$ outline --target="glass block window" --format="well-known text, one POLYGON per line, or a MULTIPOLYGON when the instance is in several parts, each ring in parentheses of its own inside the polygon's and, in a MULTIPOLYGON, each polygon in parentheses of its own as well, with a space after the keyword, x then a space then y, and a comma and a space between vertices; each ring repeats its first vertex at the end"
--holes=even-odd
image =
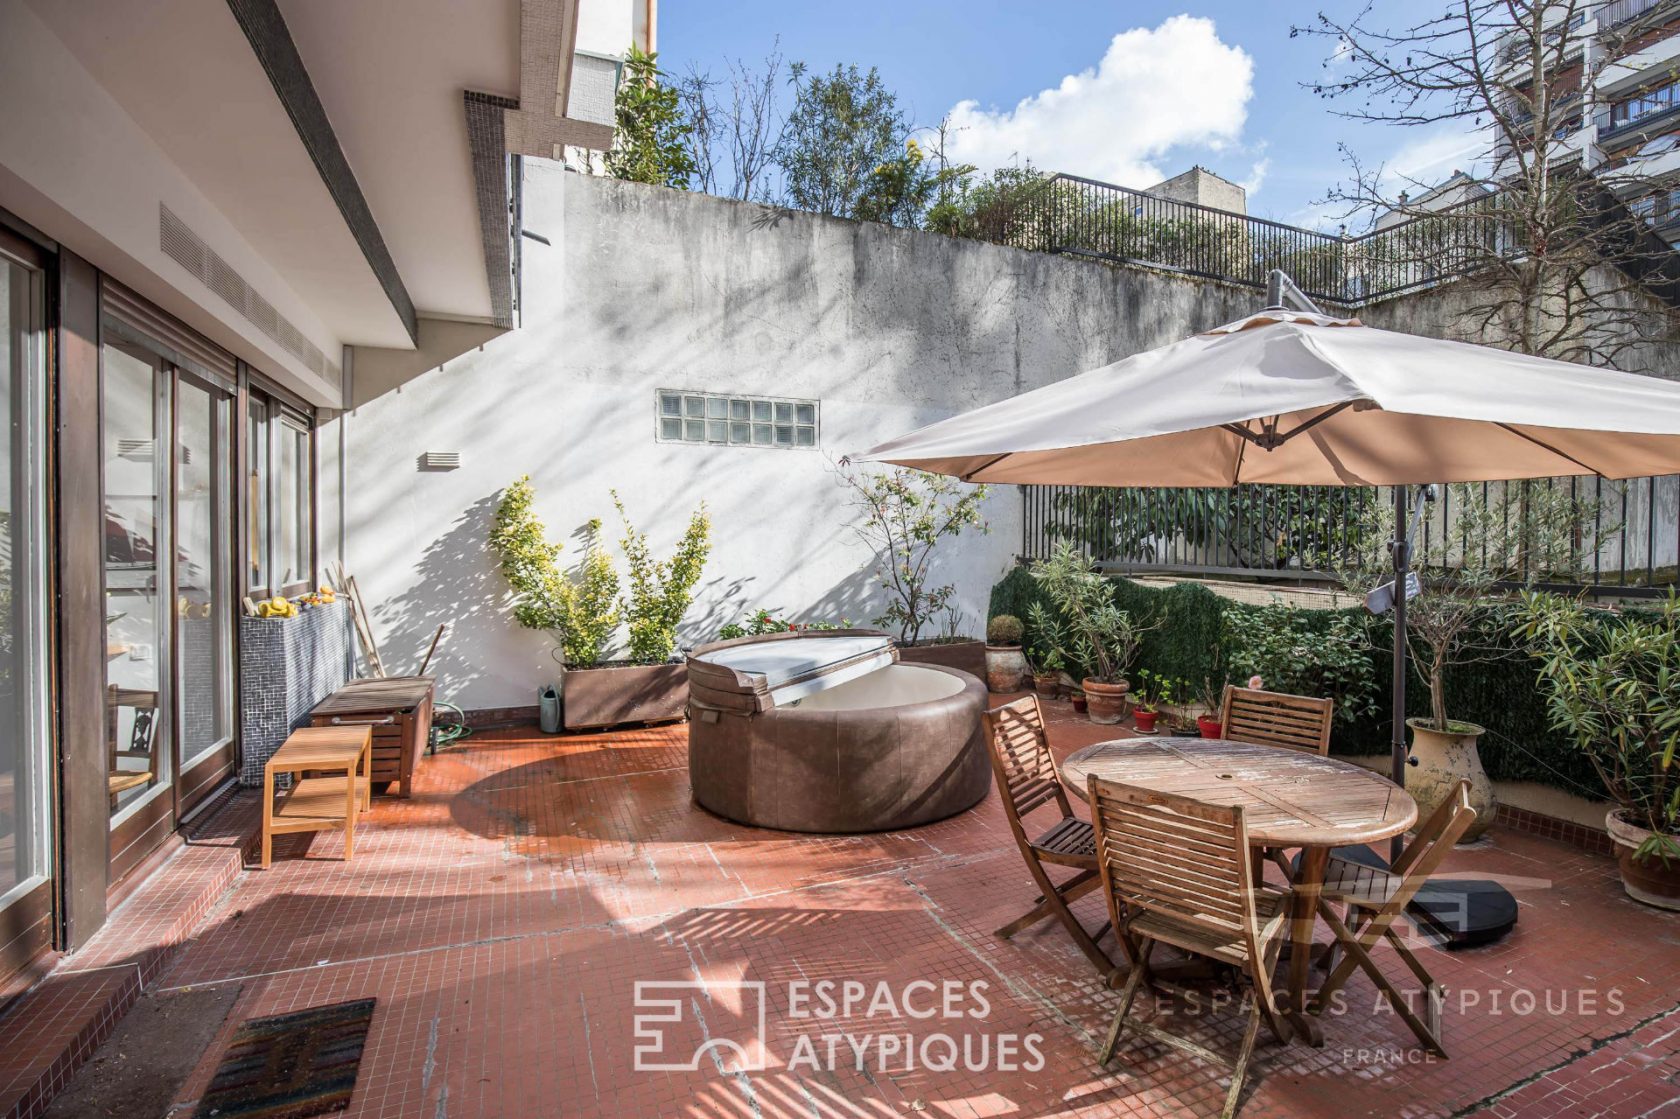
POLYGON ((659 390, 656 401, 656 428, 658 441, 779 448, 815 448, 818 444, 818 403, 814 401, 761 398, 676 390, 659 390))

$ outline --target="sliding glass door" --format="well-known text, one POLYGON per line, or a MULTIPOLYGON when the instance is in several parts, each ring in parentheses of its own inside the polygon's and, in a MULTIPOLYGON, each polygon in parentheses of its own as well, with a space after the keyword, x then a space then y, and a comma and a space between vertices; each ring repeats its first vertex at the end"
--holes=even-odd
POLYGON ((226 393, 182 372, 177 381, 175 474, 176 578, 174 629, 176 693, 180 715, 180 765, 183 801, 189 801, 231 771, 234 733, 233 658, 235 611, 231 586, 234 519, 232 513, 233 452, 230 439, 233 399, 226 393))
POLYGON ((49 806, 51 742, 48 712, 49 617, 45 551, 45 397, 47 392, 44 260, 33 247, 0 229, 0 975, 5 975, 51 942, 52 813, 49 806))
POLYGON ((235 552, 233 402, 232 386, 179 367, 128 329, 108 331, 102 362, 107 648, 106 718, 113 879, 122 876, 233 770, 235 761, 234 580, 235 552))

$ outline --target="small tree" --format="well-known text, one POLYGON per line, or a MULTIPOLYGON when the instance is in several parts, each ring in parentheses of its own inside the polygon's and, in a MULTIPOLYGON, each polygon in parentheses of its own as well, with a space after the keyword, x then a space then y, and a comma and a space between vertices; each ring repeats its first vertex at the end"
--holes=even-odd
MULTIPOLYGON (((1452 733, 1456 725, 1448 716, 1445 683, 1452 666, 1505 655, 1484 640, 1489 608, 1505 588, 1535 583, 1571 561, 1577 539, 1586 536, 1597 519, 1593 510, 1556 487, 1524 482, 1447 485, 1445 504, 1452 518, 1426 539, 1413 542, 1413 561, 1423 592, 1407 602, 1406 617, 1412 664, 1431 694, 1429 729, 1452 733)), ((1380 501, 1368 503, 1351 562, 1337 573, 1350 591, 1361 594, 1393 576, 1387 545, 1392 529, 1380 501)))
POLYGON ((880 212, 878 169, 898 158, 911 129, 893 94, 883 83, 876 68, 862 74, 856 66, 837 66, 827 75, 811 75, 803 62, 790 67, 795 99, 775 154, 783 173, 788 201, 795 207, 820 214, 846 218, 861 217, 860 211, 880 212))
POLYGON ((557 565, 563 545, 548 542, 544 525, 533 509, 534 491, 527 475, 505 489, 490 533, 490 544, 500 558, 502 571, 516 597, 514 615, 522 627, 549 631, 559 644, 566 666, 588 667, 599 663, 621 619, 616 604, 619 588, 618 576, 599 541, 600 521, 592 519, 586 528, 583 560, 570 576, 557 565))
POLYGON ((606 155, 606 171, 617 179, 685 189, 697 169, 687 145, 692 127, 677 89, 661 84, 662 73, 656 65, 657 56, 632 45, 615 99, 616 126, 613 149, 606 155))
POLYGON ((786 60, 775 43, 760 69, 751 69, 740 59, 726 61, 727 77, 721 81, 693 67, 678 85, 684 108, 693 126, 687 143, 695 166, 698 190, 740 199, 770 201, 774 193, 771 174, 786 123, 778 105, 777 94, 786 60))
POLYGON ((930 586, 932 565, 937 545, 946 538, 955 538, 971 526, 986 531, 981 509, 988 488, 984 485, 970 486, 948 477, 900 467, 877 473, 844 472, 841 476, 854 495, 854 505, 862 516, 854 528, 859 538, 873 549, 881 561, 876 573, 879 584, 888 595, 888 606, 875 624, 896 626, 901 643, 914 644, 925 627, 946 608, 955 590, 953 585, 930 586))
POLYGON ((615 490, 611 493, 626 533, 621 543, 629 571, 629 593, 621 605, 628 622, 630 659, 639 664, 665 664, 677 646, 677 629, 690 604, 710 550, 710 518, 703 503, 693 512, 685 532, 670 560, 653 559, 646 535, 633 527, 615 490))
MULTIPOLYGON (((1083 666, 1096 683, 1117 684, 1123 681, 1138 653, 1146 627, 1139 626, 1115 601, 1113 587, 1078 548, 1064 541, 1055 545, 1049 559, 1034 562, 1030 572, 1060 614, 1067 631, 1066 648, 1071 659, 1083 666)), ((1061 628, 1037 602, 1028 611, 1037 631, 1060 634, 1061 628)))

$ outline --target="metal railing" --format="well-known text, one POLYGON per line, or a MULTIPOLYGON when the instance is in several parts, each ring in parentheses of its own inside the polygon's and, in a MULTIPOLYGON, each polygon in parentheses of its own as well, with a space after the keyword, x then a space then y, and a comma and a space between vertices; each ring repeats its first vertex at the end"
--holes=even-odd
POLYGON ((1497 196, 1475 199, 1435 211, 1407 215, 1359 237, 1345 237, 1176 200, 1076 176, 1058 174, 980 217, 979 238, 1024 249, 1081 256, 1226 281, 1262 290, 1272 269, 1285 270, 1311 298, 1349 307, 1426 287, 1485 264, 1490 255, 1516 251, 1511 218, 1497 196))
MULTIPOLYGON (((1132 488, 1020 486, 1023 505, 1022 560, 1044 559, 1056 544, 1070 540, 1102 568, 1119 573, 1158 573, 1324 583, 1373 545, 1364 535, 1378 522, 1385 539, 1389 528, 1379 515, 1392 504, 1387 488, 1244 485, 1229 489, 1132 488)), ((1680 584, 1680 475, 1615 481, 1595 477, 1548 479, 1506 484, 1546 487, 1560 502, 1565 492, 1579 513, 1568 544, 1522 555, 1521 583, 1598 596, 1656 597, 1680 584)), ((1449 570, 1462 560, 1453 489, 1443 486, 1439 500, 1428 507, 1418 551, 1449 570)))

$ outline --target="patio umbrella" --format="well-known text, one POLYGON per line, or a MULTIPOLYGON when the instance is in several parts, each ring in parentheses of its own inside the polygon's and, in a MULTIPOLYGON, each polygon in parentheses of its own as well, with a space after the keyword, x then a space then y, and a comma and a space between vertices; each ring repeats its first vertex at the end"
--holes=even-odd
MULTIPOLYGON (((908 466, 978 482, 1112 486, 1223 487, 1254 483, 1395 487, 1394 587, 1405 587, 1409 564, 1405 527, 1409 485, 1596 474, 1615 479, 1680 472, 1680 383, 1364 326, 1357 320, 1283 308, 1283 298, 1294 286, 1275 272, 1269 309, 1239 321, 923 428, 851 457, 908 466)), ((1404 785, 1405 614, 1403 594, 1395 600, 1393 778, 1404 785)))

